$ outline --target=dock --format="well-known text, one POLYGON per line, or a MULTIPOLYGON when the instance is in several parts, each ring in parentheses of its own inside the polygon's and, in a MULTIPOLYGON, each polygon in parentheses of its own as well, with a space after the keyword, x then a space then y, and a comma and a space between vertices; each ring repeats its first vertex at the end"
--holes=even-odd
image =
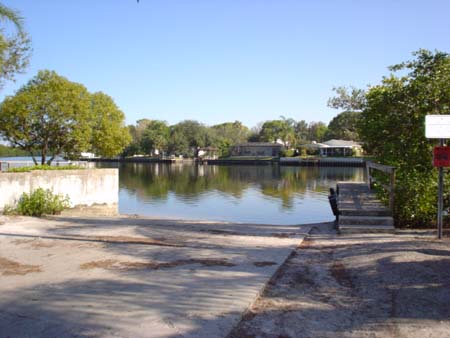
POLYGON ((393 213, 394 209, 395 193, 395 167, 381 164, 370 161, 366 161, 366 170, 367 182, 338 182, 336 188, 337 194, 329 196, 333 212, 336 216, 336 220, 337 228, 340 233, 361 233, 384 232, 391 233, 395 232, 393 213), (387 193, 388 199, 387 204, 380 200, 377 194, 373 189, 375 185, 383 189, 387 193), (372 173, 377 170, 376 176, 372 173))
POLYGON ((391 233, 395 232, 394 223, 391 209, 378 199, 376 194, 369 186, 367 182, 338 182, 337 187, 337 206, 339 214, 337 218, 337 228, 340 233, 363 233, 384 232, 391 233))

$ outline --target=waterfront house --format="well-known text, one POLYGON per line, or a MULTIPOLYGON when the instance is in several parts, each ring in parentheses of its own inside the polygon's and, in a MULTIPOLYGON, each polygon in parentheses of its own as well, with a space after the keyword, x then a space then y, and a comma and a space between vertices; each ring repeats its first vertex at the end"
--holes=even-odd
POLYGON ((231 156, 255 156, 274 157, 278 157, 283 147, 281 144, 265 142, 247 142, 249 143, 244 143, 236 145, 232 147, 230 152, 231 156))
POLYGON ((219 154, 219 149, 214 147, 208 147, 202 148, 198 147, 196 151, 196 157, 200 159, 217 159, 219 154))
POLYGON ((311 149, 317 149, 320 156, 325 157, 337 157, 358 155, 362 155, 362 148, 361 144, 353 141, 332 139, 321 143, 314 142, 305 146, 311 149))

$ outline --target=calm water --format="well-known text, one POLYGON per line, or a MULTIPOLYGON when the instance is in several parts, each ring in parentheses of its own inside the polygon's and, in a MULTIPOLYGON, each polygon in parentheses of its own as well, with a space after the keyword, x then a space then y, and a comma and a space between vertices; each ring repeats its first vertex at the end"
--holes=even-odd
POLYGON ((120 180, 119 207, 120 214, 135 214, 167 218, 175 218, 271 224, 293 224, 329 221, 334 219, 329 206, 327 196, 330 187, 334 187, 337 181, 360 181, 364 179, 364 170, 360 168, 326 168, 270 166, 222 166, 182 164, 111 164, 101 163, 101 167, 118 167, 120 180))

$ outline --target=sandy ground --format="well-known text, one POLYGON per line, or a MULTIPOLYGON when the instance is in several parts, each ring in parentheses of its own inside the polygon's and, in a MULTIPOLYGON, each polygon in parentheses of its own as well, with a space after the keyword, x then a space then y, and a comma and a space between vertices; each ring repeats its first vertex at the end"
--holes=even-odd
POLYGON ((422 233, 402 232, 396 235, 337 235, 331 226, 314 227, 311 233, 293 253, 272 279, 262 294, 246 313, 243 319, 227 338, 257 338, 346 337, 450 337, 450 239, 439 241, 433 236, 422 233))
POLYGON ((62 217, 47 219, 1 216, 0 222, 0 338, 13 337, 225 337, 239 321, 242 315, 258 296, 267 282, 311 228, 311 225, 297 226, 248 225, 225 223, 189 222, 128 217, 95 218, 83 217, 62 217))

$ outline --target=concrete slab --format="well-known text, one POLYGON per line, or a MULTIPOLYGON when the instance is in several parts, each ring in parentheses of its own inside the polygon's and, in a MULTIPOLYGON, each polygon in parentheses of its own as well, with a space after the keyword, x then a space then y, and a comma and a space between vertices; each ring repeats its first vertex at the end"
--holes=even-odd
POLYGON ((295 226, 192 222, 129 217, 100 218, 62 217, 47 219, 0 217, 0 337, 225 337, 239 320, 242 314, 258 295, 266 283, 294 248, 298 246, 313 225, 295 226))

